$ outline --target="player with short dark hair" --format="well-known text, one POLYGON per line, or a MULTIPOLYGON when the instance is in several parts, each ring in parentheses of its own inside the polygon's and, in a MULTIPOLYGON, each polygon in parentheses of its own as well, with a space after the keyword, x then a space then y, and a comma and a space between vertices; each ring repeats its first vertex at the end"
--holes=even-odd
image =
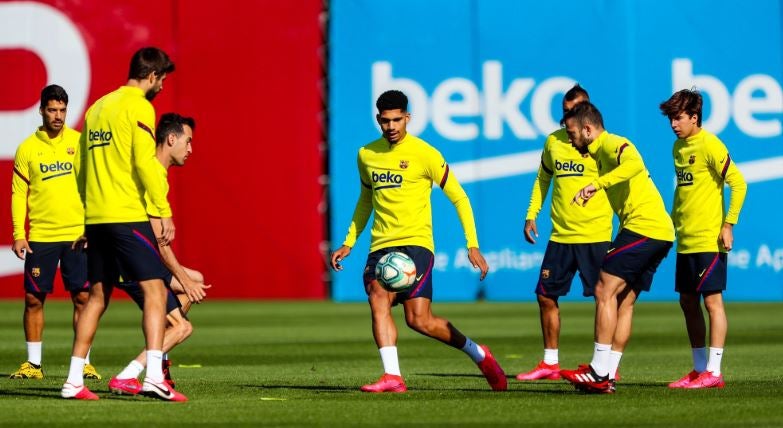
POLYGON ((721 363, 728 325, 722 294, 727 284, 727 253, 733 248, 733 225, 737 223, 747 188, 745 181, 723 142, 716 136, 701 127, 703 102, 700 92, 685 89, 677 92, 659 106, 662 114, 669 118, 671 128, 677 137, 672 152, 677 183, 672 213, 677 239, 677 252, 675 289, 680 295, 680 302, 692 351, 693 369, 680 379, 669 384, 669 388, 722 388, 725 384, 721 371, 721 363), (700 303, 702 297, 710 319, 710 346, 708 354, 706 347, 706 326, 700 303), (724 183, 732 188, 728 212, 724 212, 724 183))
POLYGON ((437 184, 455 206, 467 239, 468 257, 474 267, 480 269, 482 281, 489 269, 480 251, 470 202, 465 192, 454 177, 442 155, 434 147, 405 131, 410 118, 407 95, 397 90, 391 90, 380 95, 376 103, 378 110, 376 119, 384 135, 360 149, 357 160, 361 185, 361 191, 347 235, 342 246, 331 254, 331 267, 337 271, 342 269, 340 262, 349 255, 354 244, 366 225, 370 215, 374 215, 370 249, 363 275, 365 287, 371 309, 373 334, 381 356, 384 373, 378 381, 361 387, 363 392, 405 392, 407 388, 400 371, 396 348, 397 330, 391 314, 391 307, 402 302, 407 325, 414 330, 465 352, 477 364, 494 391, 507 389, 505 374, 486 346, 477 344, 462 334, 447 320, 433 315, 431 310, 432 290, 432 274, 434 245, 432 233, 431 194, 433 184, 437 184), (413 286, 405 292, 392 293, 383 289, 375 276, 375 265, 383 255, 393 251, 404 252, 412 258, 416 266, 417 276, 413 286))
MULTIPOLYGON (((166 306, 167 323, 163 343, 163 360, 162 364, 164 380, 170 387, 175 388, 175 384, 170 375, 171 362, 167 353, 177 345, 185 341, 192 333, 193 328, 187 317, 191 302, 186 296, 184 283, 189 288, 197 287, 204 283, 203 276, 200 272, 181 266, 170 245, 161 245, 160 250, 161 258, 169 272, 165 281, 168 286, 166 306)), ((192 141, 195 124, 194 119, 174 113, 166 113, 161 116, 156 129, 156 156, 160 164, 159 173, 164 185, 165 193, 168 193, 167 169, 172 166, 184 166, 185 162, 192 153, 192 141)), ((109 387, 113 393, 135 395, 142 391, 143 386, 137 379, 146 366, 146 348, 121 372, 110 380, 109 387)), ((142 310, 144 306, 144 295, 138 281, 123 281, 118 286, 128 293, 142 310)), ((148 199, 147 204, 148 215, 154 232, 157 234, 161 231, 160 214, 148 199)), ((209 284, 202 288, 211 288, 209 284)))
MULTIPOLYGON (((73 172, 73 163, 78 151, 80 133, 67 127, 65 122, 69 95, 59 85, 49 85, 41 90, 39 111, 42 117, 42 125, 17 148, 14 161, 11 204, 14 242, 11 248, 17 257, 25 261, 24 273, 25 305, 23 320, 27 350, 27 360, 9 378, 43 379, 44 375, 42 368, 42 340, 44 325, 44 307, 47 295, 52 292, 56 272, 59 264, 64 287, 69 291, 73 305, 73 325, 74 331, 88 297, 89 284, 87 280, 86 256, 82 249, 72 246, 83 230, 84 213, 73 172), (29 243, 25 227, 25 218, 29 218, 29 243)), ((82 375, 86 378, 100 379, 101 377, 90 363, 88 350, 82 375)))
MULTIPOLYGON (((174 68, 166 53, 156 48, 145 48, 133 55, 127 84, 96 101, 86 112, 84 130, 80 142, 81 155, 76 167, 79 188, 85 208, 85 233, 88 244, 88 273, 91 284, 90 296, 77 328, 68 378, 60 394, 65 398, 94 400, 99 398, 86 388, 76 374, 81 372, 84 356, 94 337, 100 317, 108 303, 114 286, 122 273, 124 279, 139 282, 145 298, 143 322, 147 352, 147 371, 142 390, 146 395, 171 401, 187 401, 186 397, 165 384, 162 369, 162 347, 166 320, 165 316, 166 288, 163 281, 168 274, 159 254, 159 245, 169 245, 175 236, 171 210, 159 172, 160 164, 155 155, 154 108, 149 101, 161 90, 168 71, 174 68), (153 231, 146 212, 145 193, 160 215, 162 229, 157 236, 153 231)), ((191 301, 198 302, 206 295, 202 286, 185 290, 191 301)))
POLYGON ((574 203, 584 206, 599 192, 605 191, 610 203, 620 222, 620 229, 603 260, 599 279, 595 287, 596 312, 595 319, 595 342, 593 358, 589 365, 584 365, 575 370, 561 370, 561 376, 581 390, 592 393, 612 393, 615 389, 614 381, 608 376, 617 366, 630 337, 633 306, 641 291, 649 291, 655 271, 670 249, 674 238, 673 226, 662 199, 645 166, 641 156, 633 144, 625 138, 609 133, 604 129, 603 118, 599 110, 589 102, 582 102, 565 114, 564 120, 569 139, 577 149, 585 150, 597 161, 599 177, 579 191, 573 198, 574 203), (625 314, 627 322, 617 322, 625 314))
MULTIPOLYGON (((142 81, 152 75, 160 77, 170 74, 175 71, 175 65, 164 51, 154 47, 144 47, 135 52, 131 59, 129 67, 128 80, 142 81)), ((160 88, 145 92, 145 97, 151 102, 162 88, 163 79, 160 79, 160 88)))
MULTIPOLYGON (((582 283, 584 296, 594 296, 593 288, 597 282, 601 262, 610 244, 612 231, 612 210, 605 193, 596 194, 587 209, 571 204, 573 194, 599 176, 596 161, 585 152, 580 152, 570 142, 565 128, 561 128, 547 136, 541 158, 541 162, 532 190, 524 228, 525 240, 534 245, 538 234, 535 220, 552 183, 553 187, 551 206, 552 231, 544 256, 535 290, 539 309, 544 348, 544 357, 532 371, 516 375, 517 380, 560 379, 559 352, 560 316, 558 299, 569 292, 574 275, 578 269, 582 283)), ((562 103, 563 113, 567 113, 578 104, 589 100, 589 94, 577 83, 565 93, 562 103)))

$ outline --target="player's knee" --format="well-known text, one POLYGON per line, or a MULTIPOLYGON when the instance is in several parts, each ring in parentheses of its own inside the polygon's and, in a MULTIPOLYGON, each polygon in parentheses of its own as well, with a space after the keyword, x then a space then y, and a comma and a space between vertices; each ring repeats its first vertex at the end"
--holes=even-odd
POLYGON ((541 295, 537 295, 538 304, 541 309, 545 311, 549 311, 558 309, 558 302, 557 298, 550 297, 541 295))
POLYGON ((25 310, 28 312, 39 312, 43 310, 44 303, 44 299, 34 295, 28 294, 25 299, 25 310))
POLYGON ((420 333, 427 335, 431 331, 432 317, 420 315, 421 314, 406 314, 406 323, 408 327, 420 333))
POLYGON ((388 293, 381 289, 380 286, 374 287, 370 286, 368 293, 368 303, 370 304, 374 311, 381 310, 389 307, 389 300, 388 293))
POLYGON ((82 309, 87 303, 89 299, 89 292, 77 292, 72 294, 72 300, 74 307, 78 309, 82 309))
POLYGON ((181 337, 180 341, 183 341, 190 337, 193 331, 193 327, 191 323, 187 320, 183 320, 180 327, 181 333, 181 337))
POLYGON ((714 317, 715 315, 719 315, 724 313, 724 306, 722 300, 705 300, 705 306, 707 310, 711 317, 714 317))
POLYGON ((685 312, 698 312, 700 308, 699 305, 700 302, 698 294, 681 293, 680 297, 679 302, 681 309, 685 312))

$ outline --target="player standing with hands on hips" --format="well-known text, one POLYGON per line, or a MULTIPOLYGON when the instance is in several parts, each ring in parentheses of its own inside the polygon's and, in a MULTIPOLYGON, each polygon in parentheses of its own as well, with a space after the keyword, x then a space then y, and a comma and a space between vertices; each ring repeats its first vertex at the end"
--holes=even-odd
POLYGON ((410 119, 407 96, 397 89, 382 93, 375 104, 379 112, 376 117, 384 136, 359 149, 357 160, 361 185, 361 191, 345 241, 331 256, 331 267, 337 271, 342 269, 340 262, 348 255, 371 215, 374 214, 371 236, 370 250, 364 271, 364 284, 371 310, 373 335, 379 350, 385 373, 377 382, 360 387, 363 392, 405 392, 407 388, 400 371, 396 348, 397 331, 391 312, 391 307, 402 302, 407 325, 415 331, 463 351, 477 364, 493 390, 507 390, 507 380, 503 371, 486 346, 477 344, 457 330, 448 320, 433 315, 431 310, 432 290, 432 274, 434 246, 430 195, 433 183, 437 183, 455 207, 467 239, 468 257, 473 266, 481 271, 480 279, 484 280, 489 268, 478 247, 478 241, 470 201, 440 153, 426 142, 406 132, 406 127, 410 119), (415 262, 417 273, 416 281, 407 291, 396 293, 387 292, 375 278, 375 265, 383 255, 395 251, 405 253, 415 262))

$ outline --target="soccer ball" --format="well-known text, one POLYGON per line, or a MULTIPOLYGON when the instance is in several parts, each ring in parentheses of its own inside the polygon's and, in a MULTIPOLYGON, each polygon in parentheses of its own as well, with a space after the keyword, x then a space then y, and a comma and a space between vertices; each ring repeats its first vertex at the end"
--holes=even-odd
POLYGON ((375 268, 375 277, 383 288, 391 292, 397 292, 404 291, 411 287, 414 283, 416 278, 416 267, 413 261, 407 254, 400 252, 390 252, 381 257, 375 268))

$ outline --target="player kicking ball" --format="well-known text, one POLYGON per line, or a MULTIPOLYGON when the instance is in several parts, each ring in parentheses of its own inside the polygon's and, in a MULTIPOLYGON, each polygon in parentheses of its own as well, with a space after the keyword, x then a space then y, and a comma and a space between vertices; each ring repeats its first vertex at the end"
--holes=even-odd
POLYGON ((606 132, 600 111, 591 102, 582 102, 564 115, 568 138, 577 149, 586 151, 597 161, 599 177, 578 192, 572 201, 584 207, 599 191, 605 191, 611 205, 619 219, 619 231, 603 260, 595 290, 596 311, 595 316, 595 338, 593 358, 590 364, 581 366, 575 370, 561 370, 561 376, 580 390, 592 393, 614 393, 616 384, 609 374, 616 371, 630 336, 633 307, 641 291, 649 291, 655 271, 670 249, 674 238, 673 226, 660 194, 649 175, 639 152, 629 140, 606 132))
POLYGON ((675 288, 680 294, 680 302, 692 351, 693 369, 680 379, 669 384, 669 388, 722 388, 725 384, 721 371, 721 363, 728 325, 722 295, 727 283, 727 254, 733 247, 733 225, 737 223, 747 188, 744 178, 731 158, 725 145, 713 134, 701 128, 703 100, 700 93, 689 90, 681 90, 672 95, 670 99, 660 105, 661 112, 669 118, 671 127, 678 138, 674 143, 673 153, 677 184, 675 191, 672 215, 677 236, 677 251, 675 288), (700 303, 702 295, 710 320, 710 346, 708 354, 706 347, 706 326, 700 303), (724 214, 724 183, 732 188, 728 212, 724 214))
POLYGON ((437 184, 455 206, 467 239, 468 257, 473 266, 481 271, 480 280, 484 279, 489 269, 480 251, 470 201, 439 152, 421 139, 407 133, 406 127, 410 119, 407 96, 397 89, 382 93, 375 104, 378 110, 376 118, 384 136, 359 149, 358 162, 361 190, 347 235, 342 246, 331 254, 331 266, 336 271, 342 270, 341 261, 348 256, 372 213, 374 217, 371 233, 371 242, 363 279, 371 310, 373 335, 381 357, 384 373, 377 382, 360 387, 361 391, 377 393, 388 392, 405 392, 407 387, 401 373, 397 353, 397 331, 390 309, 398 303, 403 305, 407 325, 414 330, 464 352, 476 363, 493 390, 500 391, 507 389, 507 378, 487 346, 477 344, 465 336, 447 320, 436 316, 431 312, 433 253, 434 249, 430 195, 433 184, 437 184), (407 254, 415 263, 417 274, 416 280, 411 288, 404 292, 392 293, 383 288, 375 276, 375 266, 384 254, 394 251, 407 254))

